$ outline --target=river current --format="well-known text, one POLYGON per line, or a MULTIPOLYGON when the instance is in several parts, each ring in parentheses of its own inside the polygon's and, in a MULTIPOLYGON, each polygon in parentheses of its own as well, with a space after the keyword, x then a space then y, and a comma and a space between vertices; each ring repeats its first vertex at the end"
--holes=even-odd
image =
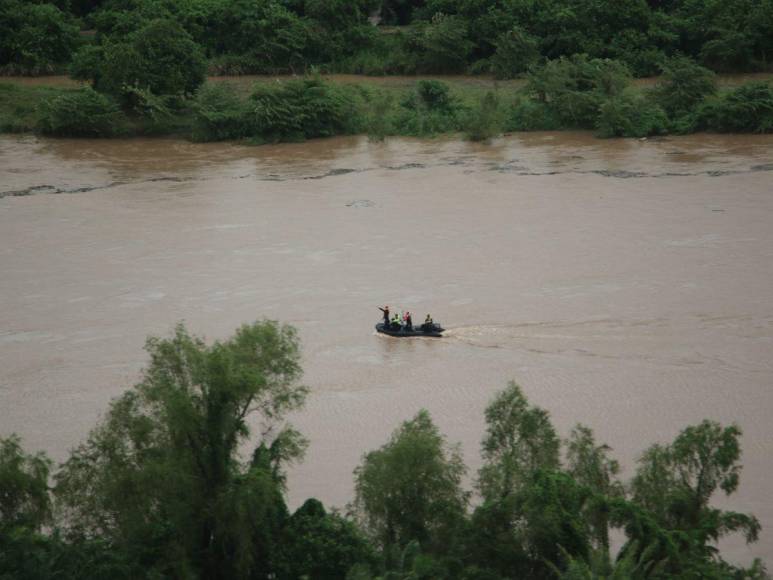
POLYGON ((532 402, 548 409, 562 437, 581 421, 612 446, 629 479, 639 454, 651 443, 669 441, 685 426, 710 418, 743 427, 744 468, 738 493, 716 504, 758 515, 764 528, 759 543, 747 547, 739 537, 722 542, 726 557, 745 562, 758 555, 773 564, 773 196, 773 137, 699 135, 652 140, 598 140, 585 133, 539 133, 505 137, 485 146, 460 141, 393 139, 379 145, 359 137, 260 147, 142 139, 99 141, 0 136, 0 435, 20 433, 28 450, 45 450, 58 462, 87 434, 113 398, 135 383, 146 361, 142 346, 147 335, 168 335, 177 320, 210 339, 227 337, 240 323, 266 317, 296 325, 303 343, 304 381, 312 390, 305 409, 290 419, 311 441, 306 460, 289 472, 290 507, 311 496, 340 507, 352 498, 352 471, 365 451, 381 446, 400 422, 426 407, 450 442, 460 442, 472 479, 478 467, 485 405, 510 380, 518 381, 532 402), (415 321, 429 312, 450 330, 442 340, 394 339, 373 333, 383 304, 413 311, 415 321))

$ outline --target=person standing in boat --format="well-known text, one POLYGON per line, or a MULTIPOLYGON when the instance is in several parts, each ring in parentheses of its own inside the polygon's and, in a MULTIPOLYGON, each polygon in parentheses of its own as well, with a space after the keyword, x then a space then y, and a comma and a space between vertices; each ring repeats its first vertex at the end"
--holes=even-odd
POLYGON ((405 327, 406 331, 413 331, 412 319, 411 314, 410 312, 406 312, 405 319, 405 327))
POLYGON ((434 326, 434 322, 430 314, 428 313, 425 318, 425 320, 422 326, 422 330, 427 331, 432 330, 434 326))
POLYGON ((388 327, 390 323, 390 310, 388 305, 384 305, 386 306, 383 308, 379 307, 379 310, 381 310, 383 314, 383 319, 385 328, 386 327, 388 327))

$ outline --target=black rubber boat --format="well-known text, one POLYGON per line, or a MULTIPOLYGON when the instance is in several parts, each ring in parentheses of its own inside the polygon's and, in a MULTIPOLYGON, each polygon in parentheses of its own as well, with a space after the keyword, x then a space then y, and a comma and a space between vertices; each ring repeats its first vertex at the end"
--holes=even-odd
POLYGON ((432 328, 427 330, 421 330, 424 325, 414 326, 413 330, 408 331, 403 328, 393 330, 385 326, 383 322, 377 323, 375 327, 378 332, 396 337, 441 337, 445 329, 436 323, 432 325, 432 328))

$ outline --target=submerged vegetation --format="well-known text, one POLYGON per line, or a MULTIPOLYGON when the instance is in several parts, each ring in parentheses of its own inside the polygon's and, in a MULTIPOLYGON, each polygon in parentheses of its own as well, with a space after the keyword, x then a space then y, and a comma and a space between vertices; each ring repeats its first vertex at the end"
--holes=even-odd
POLYGON ((428 135, 459 132, 474 140, 485 140, 508 131, 552 129, 590 129, 602 136, 632 137, 698 131, 772 132, 773 106, 770 83, 748 84, 731 91, 718 91, 714 72, 768 71, 773 53, 773 3, 730 0, 723 2, 554 0, 544 2, 484 0, 131 0, 4 0, 0 5, 0 73, 35 75, 68 71, 72 78, 89 84, 93 91, 36 90, 0 85, 0 131, 37 131, 54 135, 89 136, 176 134, 199 140, 246 139, 258 143, 364 132, 377 140, 390 135, 428 135), (377 75, 487 74, 499 79, 525 78, 524 87, 488 87, 487 92, 432 80, 419 81, 414 88, 398 90, 365 83, 355 86, 324 82, 316 75, 335 72, 377 75), (258 83, 246 96, 205 80, 207 75, 290 74, 300 77, 280 84, 258 83), (632 78, 660 74, 662 81, 653 91, 631 85, 632 78), (445 102, 436 101, 427 91, 444 94, 445 102))
POLYGON ((597 442, 591 429, 578 424, 564 441, 558 435, 547 411, 529 403, 522 389, 512 381, 486 407, 481 466, 470 490, 464 486, 468 473, 459 446, 450 444, 424 409, 400 425, 381 448, 366 453, 354 472, 355 496, 345 513, 329 510, 312 498, 291 514, 285 502, 285 468, 303 457, 307 440, 286 422, 287 414, 303 405, 308 390, 300 384, 300 352, 295 329, 268 320, 240 327, 231 338, 208 345, 179 325, 170 338, 147 340, 150 362, 137 385, 113 402, 105 417, 57 470, 44 454, 26 454, 17 436, 0 437, 0 577, 20 579, 57 578, 207 578, 397 580, 419 579, 598 578, 654 579, 677 578, 751 579, 768 577, 760 560, 745 569, 722 560, 714 542, 728 534, 739 533, 754 543, 761 527, 754 515, 722 510, 711 504, 716 493, 732 494, 740 484, 741 429, 706 420, 683 430, 671 444, 654 444, 640 456, 633 479, 625 483, 609 446, 597 442), (626 539, 618 551, 610 548, 610 531, 619 529, 626 539), (261 424, 261 436, 251 435, 256 422, 261 424))

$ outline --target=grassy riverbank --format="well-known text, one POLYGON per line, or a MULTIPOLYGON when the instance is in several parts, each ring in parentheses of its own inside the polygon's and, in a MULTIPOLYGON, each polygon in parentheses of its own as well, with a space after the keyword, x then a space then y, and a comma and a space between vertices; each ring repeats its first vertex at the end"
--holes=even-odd
POLYGON ((0 83, 0 132, 37 133, 59 136, 126 137, 143 135, 176 136, 200 141, 245 140, 255 143, 299 140, 343 134, 367 134, 376 141, 391 136, 429 136, 458 133, 476 141, 515 131, 592 129, 600 136, 642 137, 652 135, 700 131, 769 132, 773 129, 773 92, 769 75, 732 75, 716 77, 694 65, 679 63, 664 77, 634 80, 613 62, 566 58, 518 80, 498 81, 490 77, 372 77, 352 75, 309 76, 212 77, 190 98, 161 98, 141 92, 121 101, 64 77, 37 80, 11 79, 0 83))

